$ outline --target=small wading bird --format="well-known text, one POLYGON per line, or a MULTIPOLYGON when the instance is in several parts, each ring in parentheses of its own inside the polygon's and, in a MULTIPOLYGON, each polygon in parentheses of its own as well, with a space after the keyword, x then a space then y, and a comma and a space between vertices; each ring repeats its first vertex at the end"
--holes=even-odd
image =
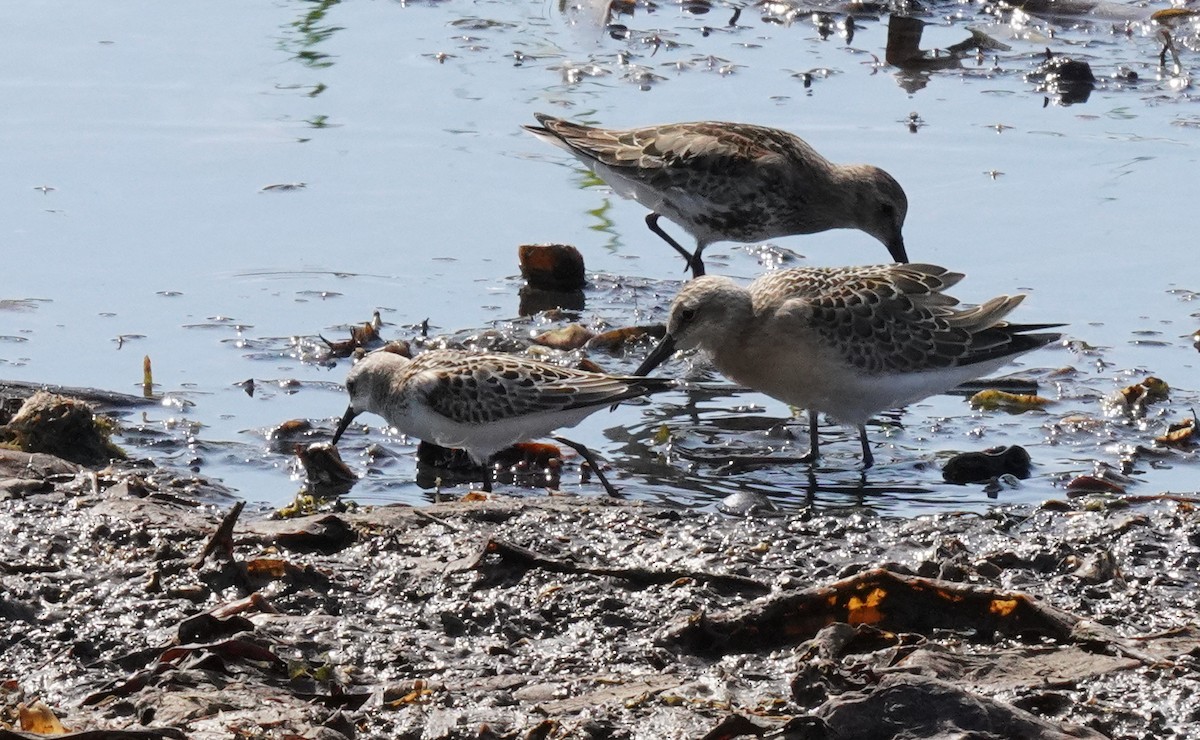
POLYGON ((679 123, 620 130, 589 127, 542 114, 534 114, 541 126, 525 125, 527 131, 572 153, 622 196, 632 198, 653 211, 645 218, 649 228, 679 252, 687 261, 695 278, 705 274, 701 253, 711 243, 725 241, 748 243, 784 236, 844 228, 859 229, 883 242, 895 262, 908 262, 901 230, 907 213, 907 199, 901 186, 885 170, 866 164, 839 165, 829 162, 798 136, 776 129, 742 123, 708 122, 679 123), (690 253, 658 225, 660 215, 676 223, 696 239, 696 250, 690 253))
MULTIPOLYGON (((354 418, 362 412, 376 413, 403 434, 445 447, 464 449, 475 463, 487 467, 495 453, 517 443, 547 436, 557 428, 573 426, 600 408, 673 387, 674 381, 658 378, 616 376, 562 367, 511 355, 446 350, 429 350, 412 359, 384 351, 367 354, 352 367, 345 382, 351 401, 331 440, 335 445, 354 418)), ((552 437, 577 451, 590 465, 608 494, 617 495, 586 447, 563 437, 552 437)), ((483 490, 491 491, 491 469, 486 469, 483 490)))
POLYGON ((647 374, 678 349, 701 348, 709 352, 716 367, 734 381, 792 405, 808 409, 810 449, 802 460, 815 461, 819 452, 817 420, 819 411, 858 429, 864 468, 874 464, 864 423, 881 410, 903 406, 990 373, 1020 355, 1059 339, 1058 333, 1027 333, 1058 326, 1009 324, 1002 319, 1022 301, 1025 295, 999 296, 973 308, 955 308, 959 301, 943 292, 965 276, 927 263, 865 267, 790 269, 767 273, 743 288, 726 277, 709 276, 687 282, 671 304, 666 335, 634 374, 647 374))

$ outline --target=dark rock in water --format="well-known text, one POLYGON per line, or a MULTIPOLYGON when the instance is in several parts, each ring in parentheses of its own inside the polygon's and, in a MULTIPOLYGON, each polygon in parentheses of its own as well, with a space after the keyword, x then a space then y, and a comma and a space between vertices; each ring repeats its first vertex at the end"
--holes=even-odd
POLYGON ((575 246, 560 244, 538 244, 534 245, 520 245, 519 250, 519 259, 522 276, 533 289, 553 291, 573 291, 582 289, 586 284, 584 262, 581 254, 575 246))
POLYGON ((1096 79, 1088 63, 1061 56, 1056 56, 1049 59, 1038 67, 1035 73, 1040 74, 1046 83, 1071 84, 1095 84, 1096 79))
POLYGON ((1021 446, 1011 446, 995 447, 979 452, 960 453, 948 460, 943 469, 943 477, 947 482, 960 484, 984 482, 1003 475, 1010 474, 1021 479, 1029 478, 1031 459, 1027 451, 1021 446))
POLYGON ((419 464, 435 468, 458 471, 471 472, 477 471, 479 468, 463 450, 447 448, 429 442, 421 441, 418 446, 416 454, 419 464))
POLYGON ((746 491, 740 491, 724 498, 717 504, 717 509, 727 515, 743 517, 778 517, 784 515, 767 495, 756 492, 746 491))
POLYGON ((570 311, 583 311, 586 301, 583 290, 574 290, 566 291, 537 289, 528 284, 521 287, 519 291, 519 300, 518 313, 522 316, 531 316, 546 311, 557 309, 562 309, 570 311))
POLYGON ((357 475, 353 473, 341 458, 337 448, 331 444, 322 442, 308 445, 295 445, 295 453, 305 472, 305 487, 315 495, 325 497, 340 495, 350 490, 358 480, 357 475))
POLYGON ((25 452, 44 452, 74 463, 90 466, 103 466, 113 459, 126 459, 126 454, 109 440, 109 422, 95 414, 89 405, 81 401, 43 391, 39 391, 25 401, 19 410, 6 425, 0 428, 0 443, 6 443, 25 452))
MULTIPOLYGON (((535 442, 520 442, 497 452, 492 459, 492 465, 504 469, 517 467, 544 468, 555 466, 562 457, 561 449, 557 445, 535 442)), ((417 460, 420 465, 439 469, 447 472, 473 475, 487 469, 476 464, 464 450, 447 448, 421 440, 417 449, 417 460)))
POLYGON ((1047 50, 1047 59, 1026 76, 1027 81, 1038 83, 1038 90, 1058 95, 1062 103, 1067 105, 1086 102, 1095 86, 1096 79, 1088 63, 1062 56, 1054 56, 1047 50))
POLYGON ((1139 76, 1136 71, 1133 70, 1126 66, 1122 65, 1112 75, 1115 80, 1128 83, 1133 83, 1139 81, 1139 76))

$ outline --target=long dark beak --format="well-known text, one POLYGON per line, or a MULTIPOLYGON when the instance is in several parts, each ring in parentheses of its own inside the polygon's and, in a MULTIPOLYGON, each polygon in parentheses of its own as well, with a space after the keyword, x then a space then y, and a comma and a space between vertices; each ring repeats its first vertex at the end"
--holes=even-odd
POLYGON ((645 359, 634 373, 635 376, 645 376, 672 355, 675 351, 676 342, 674 338, 668 334, 660 342, 645 359))
POLYGON ((348 426, 359 413, 352 406, 349 406, 339 422, 332 439, 332 444, 336 445, 342 435, 348 426))
POLYGON ((894 261, 900 263, 909 263, 902 235, 897 234, 895 238, 886 245, 894 261))

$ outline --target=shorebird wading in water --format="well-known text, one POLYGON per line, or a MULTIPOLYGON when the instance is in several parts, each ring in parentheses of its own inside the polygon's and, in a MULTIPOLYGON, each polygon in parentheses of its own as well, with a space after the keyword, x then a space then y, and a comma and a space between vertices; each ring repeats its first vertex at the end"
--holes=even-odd
POLYGON ((858 429, 865 468, 874 464, 864 423, 881 410, 903 406, 990 373, 1019 355, 1059 339, 1058 333, 1028 333, 1057 326, 1009 324, 1003 320, 1023 299, 1025 295, 997 296, 973 308, 955 308, 959 301, 943 292, 965 276, 934 265, 910 264, 865 267, 788 269, 765 274, 745 288, 724 277, 708 276, 687 282, 671 304, 666 335, 635 373, 646 374, 679 349, 701 348, 709 352, 716 367, 734 381, 792 405, 808 409, 810 448, 804 459, 814 461, 819 451, 817 420, 819 411, 858 429))
MULTIPOLYGON (((562 367, 512 355, 470 352, 446 349, 427 351, 412 359, 388 352, 368 353, 351 368, 345 384, 351 400, 334 433, 334 445, 358 413, 376 413, 403 434, 445 447, 464 449, 476 464, 487 466, 495 453, 516 443, 543 437, 562 427, 571 427, 604 406, 671 388, 675 382, 666 379, 609 375, 562 367)), ((608 494, 617 494, 585 446, 561 437, 553 438, 574 449, 589 463, 608 494)), ((487 469, 483 490, 491 491, 491 469, 487 469)))
POLYGON ((695 278, 705 274, 701 253, 711 242, 728 241, 747 243, 785 236, 843 228, 859 229, 883 242, 895 262, 908 262, 902 234, 908 203, 902 187, 885 170, 866 164, 839 165, 829 162, 799 137, 781 130, 749 124, 708 121, 659 125, 630 129, 608 129, 585 126, 542 114, 534 114, 541 126, 525 125, 527 131, 572 153, 622 196, 632 198, 653 211, 645 218, 649 228, 686 258, 695 278), (658 225, 660 215, 678 224, 696 239, 696 250, 690 253, 658 225))

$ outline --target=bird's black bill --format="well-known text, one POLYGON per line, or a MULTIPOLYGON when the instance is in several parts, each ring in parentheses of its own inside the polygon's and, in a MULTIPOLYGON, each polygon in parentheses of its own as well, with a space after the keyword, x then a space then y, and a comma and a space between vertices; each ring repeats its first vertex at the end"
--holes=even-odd
POLYGON ((349 406, 339 422, 332 439, 332 444, 336 445, 343 433, 349 425, 358 414, 352 406, 349 406))
POLYGON ((902 237, 898 235, 895 239, 887 244, 889 252, 895 262, 908 264, 909 260, 902 237))
POLYGON ((645 359, 634 373, 637 376, 646 376, 654 369, 672 355, 675 351, 676 344, 674 338, 667 334, 645 359))

